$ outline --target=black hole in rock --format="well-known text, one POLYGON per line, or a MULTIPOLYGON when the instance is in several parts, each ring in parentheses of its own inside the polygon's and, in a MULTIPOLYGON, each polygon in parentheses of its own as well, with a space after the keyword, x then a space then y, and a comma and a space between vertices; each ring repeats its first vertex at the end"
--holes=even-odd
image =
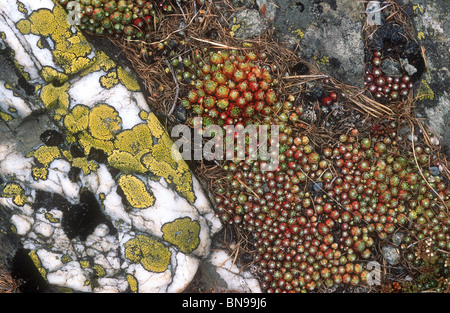
POLYGON ((305 7, 303 3, 301 2, 296 2, 295 4, 298 8, 301 13, 304 11, 305 7))
POLYGON ((313 13, 318 14, 322 14, 323 12, 323 7, 319 4, 323 1, 321 0, 312 0, 310 3, 310 11, 313 13))
POLYGON ((121 197, 121 201, 124 206, 127 207, 129 206, 129 204, 124 193, 122 188, 118 184, 116 191, 117 194, 121 197))
POLYGON ((298 75, 304 75, 308 74, 310 70, 307 64, 303 62, 300 62, 298 63, 292 67, 291 71, 298 75))
POLYGON ((76 158, 85 157, 85 154, 83 150, 77 145, 75 144, 71 146, 70 149, 69 149, 72 156, 72 157, 76 158))
POLYGON ((322 98, 324 95, 324 93, 322 89, 318 87, 314 87, 310 90, 309 90, 304 93, 306 99, 312 102, 322 98))
POLYGON ((93 160, 99 163, 106 163, 108 158, 107 154, 103 151, 103 150, 92 147, 87 158, 89 160, 93 160))
POLYGON ((403 49, 400 53, 401 58, 407 59, 409 64, 413 65, 416 69, 418 71, 411 76, 412 81, 417 81, 422 75, 426 69, 425 62, 423 58, 420 46, 415 42, 413 41, 409 41, 403 48, 403 49))
POLYGON ((19 86, 23 89, 28 96, 29 96, 33 95, 35 91, 35 87, 33 85, 29 84, 27 80, 21 75, 18 80, 18 82, 19 86))
POLYGON ((75 167, 71 167, 71 168, 68 173, 68 178, 69 176, 70 181, 75 183, 80 181, 80 177, 79 176, 81 172, 81 168, 75 167))
POLYGON ((48 146, 57 146, 61 145, 64 141, 62 134, 55 130, 46 130, 39 137, 42 142, 48 146))
POLYGON ((337 4, 336 0, 325 0, 324 2, 328 3, 328 4, 332 10, 335 10, 333 11, 337 10, 337 4))
POLYGON ((59 194, 41 190, 36 190, 35 200, 32 206, 33 210, 37 210, 44 207, 47 211, 54 209, 60 210, 64 212, 72 205, 66 198, 59 194))
POLYGON ((388 23, 378 28, 376 32, 372 35, 372 39, 370 43, 370 47, 376 50, 387 50, 392 47, 397 47, 403 45, 405 45, 407 41, 407 37, 404 29, 398 24, 388 23))
POLYGON ((104 214, 94 194, 85 188, 82 188, 80 192, 80 202, 76 204, 72 204, 63 196, 59 194, 40 190, 36 191, 35 200, 32 207, 36 210, 43 208, 48 211, 55 209, 62 211, 63 215, 61 223, 64 231, 70 240, 78 236, 83 241, 92 233, 99 224, 104 224, 108 226, 109 232, 112 235, 116 235, 117 231, 109 219, 104 214))
POLYGON ((60 87, 64 85, 64 82, 62 82, 56 79, 53 79, 52 81, 52 85, 55 87, 60 87))
POLYGON ((12 275, 15 279, 20 281, 19 290, 22 293, 40 293, 52 291, 48 283, 42 276, 38 269, 33 262, 29 255, 30 251, 25 249, 21 248, 16 253, 13 259, 13 264, 11 272, 12 275))
POLYGON ((117 231, 114 227, 110 220, 109 221, 103 213, 99 204, 94 194, 83 187, 80 192, 80 203, 72 205, 63 213, 62 224, 63 229, 70 240, 78 236, 83 242, 93 232, 98 225, 105 224, 108 226, 110 234, 116 235, 117 231))

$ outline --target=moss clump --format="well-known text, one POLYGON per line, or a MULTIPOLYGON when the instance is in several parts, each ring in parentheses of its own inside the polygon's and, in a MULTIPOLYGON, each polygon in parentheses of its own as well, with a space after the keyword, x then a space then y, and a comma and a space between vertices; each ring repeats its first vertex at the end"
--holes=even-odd
POLYGON ((171 253, 167 247, 161 242, 155 238, 145 235, 137 235, 135 238, 131 239, 125 243, 125 258, 134 263, 140 263, 146 270, 157 273, 161 273, 165 271, 168 266, 170 261, 171 253))
POLYGON ((421 100, 427 99, 432 100, 434 100, 434 93, 433 91, 426 80, 422 78, 420 86, 416 92, 416 96, 415 94, 416 99, 421 100))
POLYGON ((188 217, 187 217, 177 219, 172 222, 167 223, 162 226, 161 230, 163 233, 163 239, 177 246, 181 251, 185 253, 189 253, 196 249, 200 242, 199 234, 200 230, 200 226, 197 221, 193 221, 188 217))

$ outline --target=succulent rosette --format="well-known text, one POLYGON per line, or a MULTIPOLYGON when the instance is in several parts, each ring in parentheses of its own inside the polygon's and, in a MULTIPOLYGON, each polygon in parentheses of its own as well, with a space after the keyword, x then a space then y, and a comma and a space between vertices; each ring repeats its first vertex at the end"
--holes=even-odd
POLYGON ((371 63, 372 69, 367 71, 366 70, 365 84, 369 92, 378 100, 382 100, 397 101, 408 96, 409 92, 413 87, 413 83, 410 76, 407 73, 397 77, 386 75, 381 68, 382 60, 382 53, 379 51, 375 51, 372 56, 371 63))
MULTIPOLYGON (((163 19, 165 14, 173 12, 173 7, 170 1, 162 0, 147 1, 141 0, 80 0, 80 23, 79 27, 83 30, 99 35, 108 35, 116 37, 124 37, 130 40, 148 40, 155 23, 156 25, 163 19)), ((70 0, 59 0, 59 4, 66 8, 70 0)), ((76 6, 71 8, 75 10, 76 6)))
MULTIPOLYGON (((256 123, 280 125, 278 141, 279 165, 273 170, 264 170, 265 161, 247 157, 242 161, 230 160, 221 163, 226 175, 215 182, 215 199, 217 213, 223 223, 236 226, 248 233, 255 252, 253 261, 257 268, 263 290, 270 292, 299 292, 331 289, 341 286, 353 287, 370 285, 370 270, 366 265, 379 256, 377 247, 391 240, 394 234, 401 233, 404 240, 397 245, 407 259, 417 266, 425 266, 431 259, 425 254, 419 255, 412 241, 428 239, 427 253, 433 252, 438 273, 443 272, 450 240, 448 209, 450 195, 447 181, 438 173, 431 173, 429 165, 439 163, 430 148, 416 145, 413 151, 405 148, 405 139, 398 131, 406 124, 394 122, 374 125, 372 129, 363 134, 352 128, 344 134, 334 136, 330 143, 319 146, 299 129, 305 109, 293 96, 286 96, 286 101, 280 101, 274 80, 268 69, 258 65, 265 59, 253 52, 220 51, 210 52, 204 60, 196 53, 195 65, 189 59, 172 63, 177 69, 182 62, 185 72, 178 72, 178 79, 190 85, 182 105, 196 117, 203 117, 203 125, 245 125, 256 123)), ((337 91, 330 91, 319 99, 323 106, 330 106, 339 101, 337 91)), ((392 87, 396 83, 379 71, 377 88, 392 87)), ((383 99, 397 100, 392 92, 384 94, 383 99)), ((380 64, 375 60, 374 69, 380 64)), ((406 96, 406 91, 398 96, 406 96)), ((377 53, 374 58, 382 57, 377 53)))
POLYGON ((186 98, 182 100, 182 105, 193 112, 195 116, 202 117, 204 126, 211 125, 240 125, 245 126, 252 123, 264 116, 268 116, 273 112, 273 108, 278 99, 276 92, 272 88, 274 81, 269 69, 258 65, 264 57, 253 52, 241 53, 235 50, 227 51, 209 52, 206 58, 198 62, 192 83, 186 98))
POLYGON ((337 143, 317 150, 307 135, 289 136, 281 142, 279 167, 275 171, 261 172, 261 162, 246 160, 225 165, 229 174, 219 182, 215 199, 219 216, 224 223, 236 225, 246 230, 254 241, 256 256, 254 260, 257 264, 263 289, 269 292, 293 292, 312 291, 324 288, 332 288, 343 285, 351 287, 370 284, 366 264, 377 256, 376 248, 380 243, 388 242, 394 233, 400 232, 405 236, 399 247, 415 266, 422 266, 431 259, 425 255, 420 257, 411 243, 416 240, 427 240, 427 251, 433 255, 435 270, 449 273, 445 267, 446 253, 450 248, 449 218, 446 212, 450 195, 447 184, 441 176, 432 174, 425 167, 434 160, 430 149, 418 145, 414 151, 419 161, 416 165, 413 155, 405 153, 400 144, 403 138, 397 133, 397 122, 375 129, 364 137, 355 129, 337 138, 337 143))

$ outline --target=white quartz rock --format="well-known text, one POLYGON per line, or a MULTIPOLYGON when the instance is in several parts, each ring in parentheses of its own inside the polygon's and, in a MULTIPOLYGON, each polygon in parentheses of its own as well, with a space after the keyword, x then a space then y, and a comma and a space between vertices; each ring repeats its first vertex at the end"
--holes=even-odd
POLYGON ((249 271, 245 270, 242 271, 234 264, 233 259, 226 251, 222 250, 216 250, 211 252, 205 262, 209 262, 215 269, 217 273, 227 284, 227 289, 235 292, 252 293, 262 293, 258 281, 249 271))
POLYGON ((192 280, 197 271, 200 261, 198 258, 180 252, 175 255, 176 260, 173 261, 172 264, 176 264, 175 267, 175 271, 170 284, 168 287, 167 292, 174 293, 183 292, 192 280))

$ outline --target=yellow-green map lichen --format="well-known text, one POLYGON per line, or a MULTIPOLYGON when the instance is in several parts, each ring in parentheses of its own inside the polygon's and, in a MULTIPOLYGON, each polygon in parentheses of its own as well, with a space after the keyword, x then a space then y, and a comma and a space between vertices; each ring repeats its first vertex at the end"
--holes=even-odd
POLYGON ((106 271, 103 266, 96 264, 93 267, 93 269, 95 273, 96 276, 100 278, 106 276, 106 271))
POLYGON ((14 204, 18 206, 24 206, 27 202, 27 197, 25 193, 25 190, 19 184, 10 182, 12 183, 7 183, 3 189, 2 191, 1 189, 0 197, 7 198, 11 198, 14 204))
POLYGON ((40 260, 36 250, 32 250, 34 251, 30 251, 28 254, 33 263, 38 270, 42 277, 46 280, 47 280, 47 271, 43 266, 41 260, 40 260))
POLYGON ((117 69, 117 73, 119 81, 129 90, 132 91, 140 91, 140 87, 138 81, 129 73, 119 66, 117 69))
POLYGON ((55 108, 57 107, 65 111, 69 108, 69 99, 68 90, 70 86, 68 81, 61 86, 56 86, 52 84, 49 84, 42 87, 40 96, 43 103, 47 109, 55 108))
POLYGON ((179 218, 171 222, 167 223, 162 226, 161 230, 163 234, 163 239, 177 246, 181 251, 185 253, 189 253, 196 249, 200 242, 199 234, 200 230, 200 224, 196 221, 192 221, 188 216, 183 218, 179 218))
POLYGON ((8 122, 12 120, 13 120, 13 118, 10 114, 0 111, 0 121, 8 122))
POLYGON ((57 146, 50 146, 42 145, 34 151, 27 155, 27 157, 34 157, 37 162, 41 165, 45 167, 48 167, 52 161, 56 159, 61 157, 61 154, 57 146))
POLYGON ((55 5, 54 10, 44 9, 40 9, 31 13, 27 19, 23 19, 17 22, 16 26, 23 34, 27 34, 31 33, 40 36, 49 37, 53 42, 55 46, 52 52, 56 64, 60 66, 64 71, 68 75, 74 74, 86 68, 92 64, 93 60, 87 57, 92 51, 91 47, 85 38, 80 34, 73 34, 71 30, 71 26, 67 23, 66 14, 62 7, 55 5))
POLYGON ((138 235, 134 238, 125 243, 125 258, 134 263, 139 263, 147 270, 152 272, 161 273, 167 270, 170 261, 171 253, 167 247, 163 243, 156 239, 156 238, 144 235, 138 235))
POLYGON ((65 74, 60 72, 53 68, 46 66, 44 67, 43 67, 41 71, 41 75, 47 83, 54 83, 61 84, 65 83, 68 79, 68 76, 65 74))
POLYGON ((35 180, 46 180, 48 176, 48 169, 50 165, 54 160, 62 157, 59 148, 55 146, 49 146, 43 145, 26 155, 26 157, 34 157, 36 164, 32 169, 32 175, 35 180))
POLYGON ((137 177, 133 175, 128 174, 120 176, 118 183, 122 190, 128 202, 132 207, 141 209, 149 207, 153 205, 155 200, 154 196, 147 189, 143 181, 137 177))
POLYGON ((68 131, 74 134, 83 131, 88 128, 89 118, 89 109, 86 105, 77 104, 64 118, 64 125, 68 131))
MULTIPOLYGON (((152 151, 144 155, 141 160, 143 165, 151 172, 155 175, 165 178, 169 184, 174 184, 177 191, 189 201, 194 203, 195 199, 195 195, 193 191, 192 180, 192 176, 189 168, 187 164, 183 159, 179 158, 176 161, 172 156, 172 150, 173 142, 160 123, 157 118, 153 113, 149 113, 147 117, 147 125, 151 132, 153 139, 152 151)), ((142 118, 146 114, 141 114, 142 118)))
POLYGON ((45 213, 45 218, 51 223, 59 223, 60 221, 60 219, 55 217, 50 213, 46 212, 48 213, 45 213))
POLYGON ((120 117, 118 112, 112 107, 105 104, 99 104, 90 111, 89 118, 89 128, 90 132, 94 138, 102 140, 112 140, 117 133, 122 129, 122 121, 120 117))
MULTIPOLYGON (((163 177, 169 184, 173 184, 176 190, 190 202, 195 202, 195 196, 193 191, 191 171, 182 158, 175 160, 172 155, 173 142, 153 113, 141 112, 140 117, 145 121, 130 129, 122 130, 122 120, 117 110, 111 106, 100 102, 92 109, 80 103, 66 113, 62 120, 63 124, 67 131, 66 139, 73 138, 80 145, 86 156, 94 148, 104 151, 108 157, 109 164, 125 173, 137 173, 144 174, 149 172, 158 177, 163 177)), ((26 156, 35 158, 37 166, 33 167, 33 176, 36 180, 47 178, 49 164, 57 158, 63 157, 70 162, 72 166, 84 169, 82 173, 87 174, 97 169, 98 165, 93 161, 89 161, 84 158, 73 158, 68 150, 60 151, 58 147, 41 146, 26 156)))
POLYGON ((150 172, 154 175, 164 178, 169 184, 173 184, 178 192, 190 202, 196 201, 192 185, 192 177, 188 165, 182 160, 175 160, 171 154, 173 142, 165 131, 156 117, 153 113, 141 112, 140 117, 148 123, 139 124, 135 126, 130 130, 126 130, 117 135, 114 144, 115 148, 109 156, 108 160, 111 165, 120 170, 127 173, 143 173, 150 172))
POLYGON ((133 293, 137 293, 138 291, 138 282, 136 278, 133 275, 127 274, 126 277, 128 283, 131 291, 133 293))
POLYGON ((421 100, 429 99, 430 100, 434 100, 434 93, 432 89, 429 85, 427 81, 424 79, 422 79, 420 85, 415 94, 416 99, 421 100))
MULTIPOLYGON (((106 73, 100 77, 100 83, 104 88, 109 89, 120 83, 131 91, 139 91, 140 87, 136 79, 121 67, 117 67, 104 52, 99 52, 94 56, 92 48, 79 31, 74 33, 67 21, 67 15, 60 6, 56 5, 53 9, 39 9, 17 22, 16 26, 22 34, 33 34, 49 39, 55 44, 51 52, 56 65, 61 67, 62 71, 45 65, 40 72, 47 84, 40 88, 40 97, 45 107, 49 109, 54 109, 54 117, 56 121, 61 121, 67 130, 66 138, 69 143, 77 142, 84 150, 86 156, 93 147, 107 153, 109 164, 127 173, 145 173, 149 172, 155 176, 163 177, 170 184, 174 185, 177 191, 190 202, 195 201, 190 170, 184 160, 174 160, 171 154, 172 141, 153 113, 143 113, 145 123, 139 124, 128 130, 122 130, 122 123, 120 115, 114 108, 104 103, 98 104, 91 109, 81 103, 70 109, 70 100, 68 92, 70 87, 69 78, 76 73, 83 77, 93 72, 102 70, 106 73)), ((60 154, 64 154, 73 166, 82 168, 84 175, 96 170, 96 164, 73 158, 67 157, 67 153, 54 151, 46 148, 52 154, 42 163, 41 151, 34 151, 32 155, 40 165, 33 168, 33 175, 35 180, 46 179, 48 174, 48 165, 60 154)))

